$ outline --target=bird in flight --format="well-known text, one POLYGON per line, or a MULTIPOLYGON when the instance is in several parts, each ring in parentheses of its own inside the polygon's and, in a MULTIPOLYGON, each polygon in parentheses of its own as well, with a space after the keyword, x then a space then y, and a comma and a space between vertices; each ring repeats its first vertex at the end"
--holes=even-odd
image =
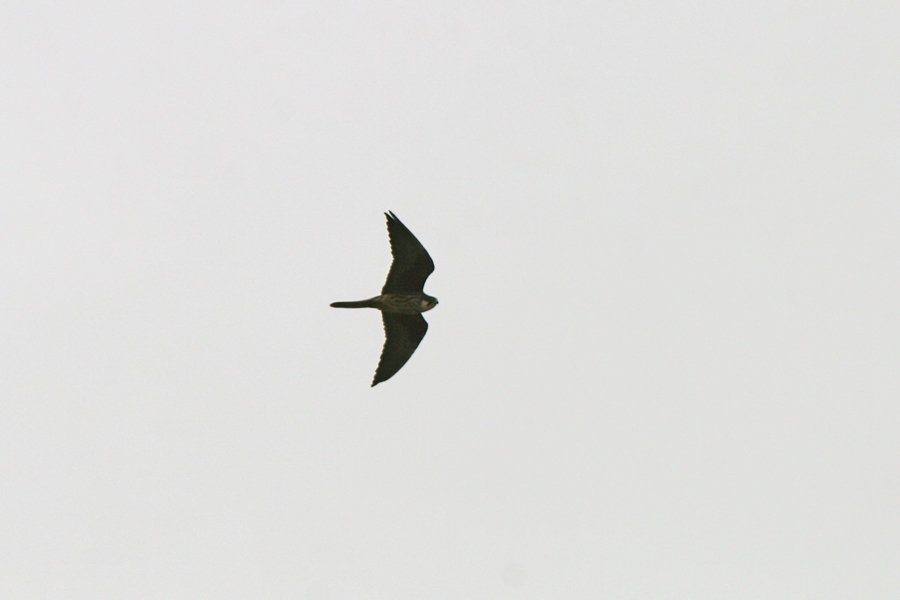
POLYGON ((402 368, 412 355, 427 332, 428 325, 421 313, 433 309, 438 303, 438 299, 424 293, 423 289, 426 279, 434 270, 434 264, 430 256, 414 235, 391 211, 386 216, 393 261, 381 294, 367 300, 348 302, 334 302, 329 306, 339 308, 375 308, 381 310, 386 339, 372 385, 388 380, 402 368))

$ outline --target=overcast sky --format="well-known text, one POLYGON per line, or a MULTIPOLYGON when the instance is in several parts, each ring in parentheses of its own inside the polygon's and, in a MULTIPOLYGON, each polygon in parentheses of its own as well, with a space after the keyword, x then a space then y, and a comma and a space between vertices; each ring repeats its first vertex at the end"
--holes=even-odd
POLYGON ((5 2, 0 11, 0 595, 10 599, 158 599, 435 600, 504 599, 892 599, 900 597, 900 243, 900 6, 895 2, 744 2, 5 2), (383 211, 393 210, 427 248, 437 265, 425 291, 441 299, 417 354, 391 381, 369 388, 384 338, 378 312, 331 310, 328 303, 377 295, 391 261, 383 211))

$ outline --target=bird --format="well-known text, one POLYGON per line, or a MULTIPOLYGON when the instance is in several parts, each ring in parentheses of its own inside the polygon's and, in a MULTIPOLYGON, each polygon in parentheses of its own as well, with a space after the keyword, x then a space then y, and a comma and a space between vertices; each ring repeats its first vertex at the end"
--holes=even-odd
POLYGON ((426 334, 428 325, 421 313, 431 310, 438 304, 438 299, 423 292, 424 284, 434 269, 434 263, 427 251, 407 227, 391 212, 385 213, 393 260, 387 278, 380 295, 365 300, 346 302, 334 302, 329 305, 336 308, 375 308, 381 311, 385 334, 385 342, 371 387, 390 379, 406 364, 426 334))

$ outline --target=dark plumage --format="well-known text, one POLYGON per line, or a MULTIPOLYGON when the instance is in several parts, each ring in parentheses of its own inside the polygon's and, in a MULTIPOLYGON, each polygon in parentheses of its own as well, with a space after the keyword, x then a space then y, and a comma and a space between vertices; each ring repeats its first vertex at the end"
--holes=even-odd
POLYGON ((423 288, 428 277, 434 270, 433 261, 419 241, 391 211, 386 215, 393 260, 392 265, 380 295, 366 300, 349 302, 334 302, 330 306, 341 308, 376 308, 382 311, 385 334, 385 343, 372 386, 391 378, 410 358, 427 332, 428 326, 421 313, 431 309, 438 304, 437 299, 424 293, 423 288))
POLYGON ((403 367, 412 355, 426 334, 428 327, 427 323, 421 314, 412 314, 392 313, 383 311, 382 316, 385 333, 385 342, 376 372, 373 381, 372 386, 389 379, 403 367))
POLYGON ((385 213, 393 258, 392 264, 385 283, 382 289, 382 294, 422 294, 425 282, 434 269, 434 264, 430 256, 419 241, 411 232, 393 213, 385 213))

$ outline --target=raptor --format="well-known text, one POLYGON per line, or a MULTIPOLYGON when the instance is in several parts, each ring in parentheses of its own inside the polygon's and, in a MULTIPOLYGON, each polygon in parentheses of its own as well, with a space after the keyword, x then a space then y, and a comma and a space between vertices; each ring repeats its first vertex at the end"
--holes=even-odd
POLYGON ((431 310, 438 304, 438 299, 423 292, 425 281, 434 270, 434 263, 426 250, 413 234, 391 211, 386 216, 393 261, 380 295, 365 300, 348 302, 334 302, 329 306, 339 308, 375 308, 381 311, 386 339, 372 385, 376 385, 391 378, 406 364, 426 334, 428 325, 421 313, 431 310))

